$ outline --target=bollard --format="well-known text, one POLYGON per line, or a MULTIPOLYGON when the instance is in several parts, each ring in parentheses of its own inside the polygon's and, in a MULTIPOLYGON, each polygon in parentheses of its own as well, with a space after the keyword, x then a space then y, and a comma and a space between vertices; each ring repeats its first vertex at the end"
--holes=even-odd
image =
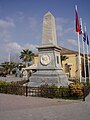
POLYGON ((83 89, 83 101, 85 101, 85 86, 83 89))
POLYGON ((28 86, 26 84, 26 98, 28 95, 28 86))

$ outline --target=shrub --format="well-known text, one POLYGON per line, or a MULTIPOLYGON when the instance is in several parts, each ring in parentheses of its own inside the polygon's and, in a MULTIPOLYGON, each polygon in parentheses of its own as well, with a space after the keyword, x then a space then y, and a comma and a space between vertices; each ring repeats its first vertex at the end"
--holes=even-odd
POLYGON ((64 98, 69 96, 69 87, 65 87, 65 86, 57 88, 59 87, 57 86, 56 86, 53 84, 49 86, 48 84, 44 84, 46 85, 41 85, 40 87, 41 91, 41 95, 42 97, 55 98, 64 98))
POLYGON ((28 82, 25 80, 22 81, 12 82, 0 81, 0 93, 4 93, 13 94, 21 95, 25 93, 25 89, 23 85, 22 87, 22 85, 28 82))
POLYGON ((11 83, 4 81, 0 81, 0 86, 4 86, 12 84, 11 83))
POLYGON ((84 86, 82 83, 73 83, 69 85, 70 91, 70 95, 74 97, 82 97, 83 96, 83 92, 84 86))
POLYGON ((11 84, 8 82, 4 81, 0 81, 0 93, 6 93, 7 89, 7 85, 8 86, 11 84))
POLYGON ((11 82, 11 85, 16 86, 21 86, 26 83, 30 81, 27 80, 20 80, 22 81, 11 82))

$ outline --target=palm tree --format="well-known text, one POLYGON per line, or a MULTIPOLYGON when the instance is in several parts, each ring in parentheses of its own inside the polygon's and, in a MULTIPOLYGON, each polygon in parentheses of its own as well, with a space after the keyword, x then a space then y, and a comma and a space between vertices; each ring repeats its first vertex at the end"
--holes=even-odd
POLYGON ((28 66, 28 62, 33 60, 34 54, 35 53, 31 53, 33 52, 28 49, 23 49, 23 51, 21 51, 20 59, 21 59, 25 62, 26 66, 27 68, 28 66))
POLYGON ((9 73, 11 73, 12 69, 16 67, 16 63, 12 62, 3 62, 5 63, 1 63, 0 67, 1 66, 5 69, 3 70, 9 73))
POLYGON ((68 57, 63 55, 61 55, 61 65, 63 60, 64 62, 67 58, 68 60, 68 57))

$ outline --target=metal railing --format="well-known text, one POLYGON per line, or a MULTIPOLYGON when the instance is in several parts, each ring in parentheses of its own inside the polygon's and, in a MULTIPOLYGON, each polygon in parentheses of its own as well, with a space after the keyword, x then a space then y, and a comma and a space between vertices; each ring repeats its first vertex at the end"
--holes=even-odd
POLYGON ((69 95, 69 89, 61 88, 51 88, 39 87, 35 87, 21 86, 17 86, 7 85, 1 86, 0 84, 0 93, 11 94, 19 95, 30 96, 44 97, 48 97, 52 98, 57 97, 61 98, 62 97, 68 97, 69 95))
MULTIPOLYGON (((11 94, 19 95, 30 96, 42 97, 53 98, 65 98, 70 99, 72 97, 72 99, 76 96, 71 96, 71 92, 69 88, 62 88, 64 87, 56 88, 52 88, 38 87, 33 87, 23 86, 19 86, 5 85, 0 85, 0 93, 11 94)), ((86 86, 85 86, 83 90, 83 96, 81 97, 83 100, 84 102, 86 97, 89 93, 90 91, 90 85, 86 86)))

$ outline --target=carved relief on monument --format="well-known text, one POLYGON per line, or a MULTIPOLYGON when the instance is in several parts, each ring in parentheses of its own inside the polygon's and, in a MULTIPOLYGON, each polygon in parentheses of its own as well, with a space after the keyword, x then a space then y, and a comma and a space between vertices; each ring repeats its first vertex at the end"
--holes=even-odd
POLYGON ((48 65, 50 63, 51 59, 49 55, 44 54, 44 55, 41 56, 41 64, 44 65, 48 65))

